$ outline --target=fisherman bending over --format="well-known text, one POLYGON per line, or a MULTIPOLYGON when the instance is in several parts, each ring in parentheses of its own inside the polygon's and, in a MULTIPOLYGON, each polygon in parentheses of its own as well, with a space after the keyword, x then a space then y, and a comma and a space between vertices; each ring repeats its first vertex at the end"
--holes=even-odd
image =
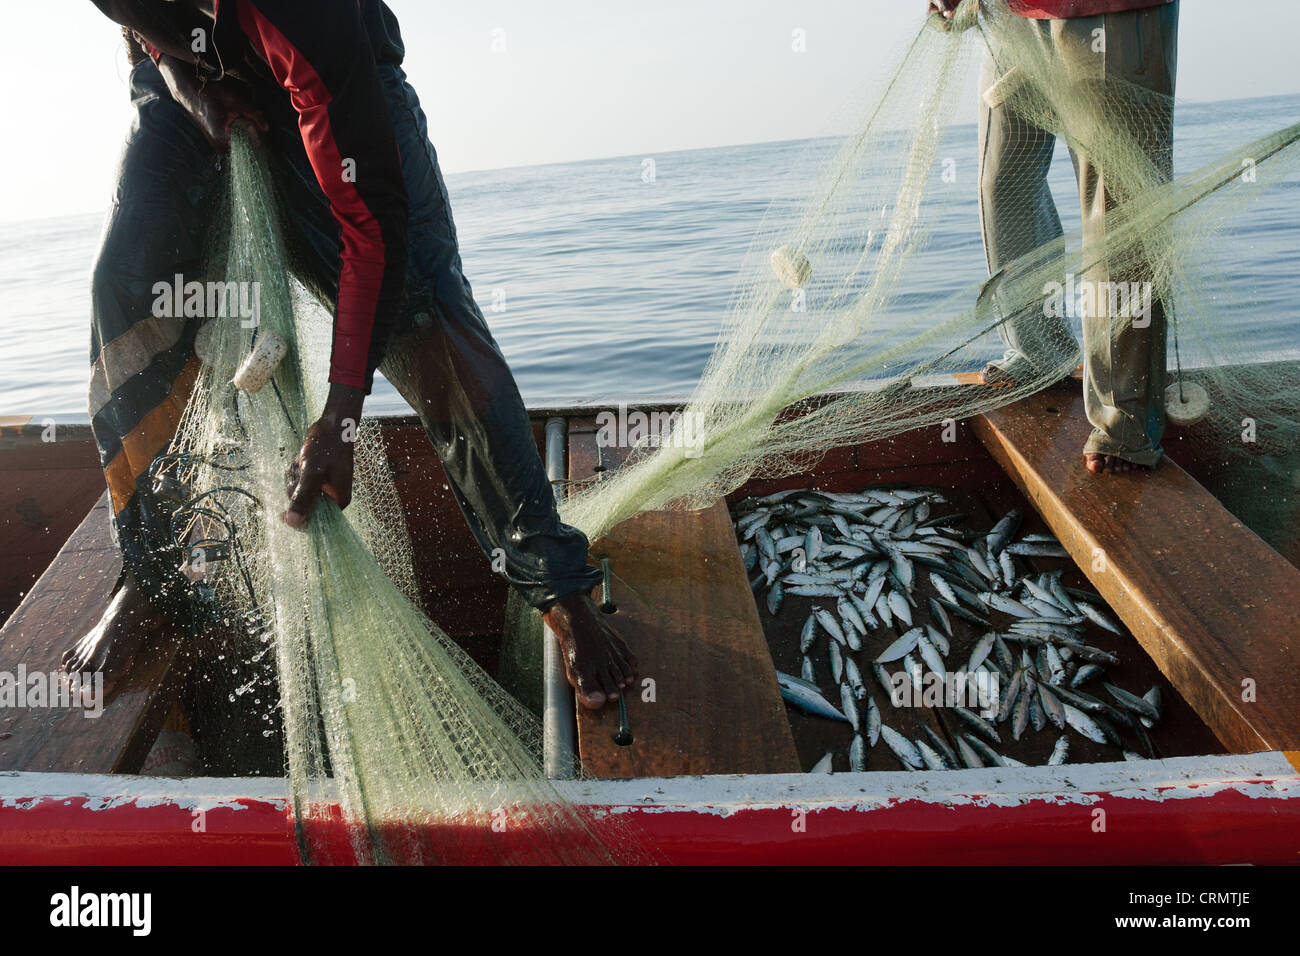
MULTIPOLYGON (((1007 4, 1013 13, 1032 19, 1046 51, 1060 64, 1060 77, 1118 79, 1155 93, 1142 116, 1111 115, 1106 120, 1123 126, 1165 180, 1172 177, 1172 99, 1175 87, 1178 8, 1177 0, 983 0, 1007 4)), ((1113 330, 1106 306, 1097 306, 1084 317, 1084 388, 1086 413, 1094 429, 1084 448, 1085 466, 1094 473, 1118 473, 1155 465, 1162 455, 1166 361, 1166 312, 1158 293, 1150 299, 1150 324, 1125 323, 1113 330)), ((1056 137, 1005 105, 990 107, 982 95, 1000 79, 996 62, 989 52, 980 79, 979 153, 980 211, 989 274, 1051 241, 1063 241, 1063 229, 1047 183, 1056 137)), ((986 367, 981 380, 989 384, 1016 378, 1032 356, 1052 362, 1060 355, 1073 354, 1076 345, 1068 323, 1061 317, 1045 327, 1046 314, 1028 322, 1003 322, 998 329, 1007 347, 1004 357, 986 367)), ((1083 243, 1099 247, 1105 240, 1106 211, 1112 207, 1104 165, 1072 146, 1082 208, 1083 243)), ((929 7, 950 18, 960 0, 930 0, 929 7)), ((1086 278, 1106 280, 1105 264, 1086 278)))
POLYGON ((122 156, 117 188, 93 274, 90 415, 111 495, 115 536, 123 552, 125 571, 101 623, 64 655, 67 671, 103 671, 108 684, 186 608, 188 588, 170 544, 165 509, 150 489, 147 470, 174 435, 198 368, 192 345, 201 320, 153 316, 154 284, 176 275, 199 278, 233 122, 243 119, 260 131, 287 216, 288 242, 311 280, 336 303, 328 398, 320 418, 310 427, 296 461, 297 478, 283 520, 303 528, 322 492, 346 508, 353 483, 353 444, 344 440, 344 420, 358 421, 378 366, 418 414, 474 535, 485 553, 504 556, 506 578, 544 617, 560 641, 570 680, 584 706, 598 708, 632 682, 636 660, 589 599, 600 572, 586 563, 588 542, 581 532, 561 523, 518 388, 463 275, 449 201, 420 104, 401 67, 404 51, 395 16, 381 0, 94 0, 102 11, 126 29, 132 54, 131 97, 137 115, 122 156))

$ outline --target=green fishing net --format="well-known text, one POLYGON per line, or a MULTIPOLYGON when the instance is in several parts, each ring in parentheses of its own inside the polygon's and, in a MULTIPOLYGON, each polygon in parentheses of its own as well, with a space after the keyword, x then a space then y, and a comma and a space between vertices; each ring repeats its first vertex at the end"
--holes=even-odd
MULTIPOLYGON (((572 489, 562 513, 594 539, 641 509, 705 507, 753 477, 777 477, 806 470, 825 451, 967 417, 1016 401, 1068 376, 1082 359, 1077 343, 1061 341, 1045 303, 1071 276, 1094 283, 1100 337, 1118 338, 1140 319, 1139 309, 1121 307, 1099 291, 1140 280, 1171 316, 1169 347, 1170 382, 1186 391, 1195 383, 1208 393, 1210 414, 1185 432, 1211 458, 1260 533, 1281 547, 1292 534, 1300 407, 1300 362, 1264 364, 1254 341, 1224 320, 1228 303, 1236 316, 1250 309, 1250 289, 1226 289, 1222 247, 1232 226, 1259 208, 1273 186, 1296 183, 1298 125, 1228 150, 1217 160, 1170 182, 1162 168, 1168 160, 1143 139, 1170 116, 1171 98, 1099 71, 1097 55, 1060 56, 1035 22, 1009 13, 1004 3, 966 1, 951 24, 931 15, 888 76, 865 91, 855 127, 829 161, 818 154, 812 198, 774 203, 749 252, 715 348, 681 417, 694 431, 692 442, 644 441, 617 472, 572 489), (1034 247, 994 275, 950 276, 961 290, 927 297, 915 291, 931 285, 945 251, 931 243, 941 225, 949 235, 963 225, 974 249, 981 242, 970 177, 959 187, 943 176, 952 142, 976 131, 959 121, 978 95, 974 66, 988 57, 995 65, 1000 100, 1028 126, 1051 132, 1103 169, 1110 201, 1103 240, 1085 241, 1080 231, 1034 247), (1003 387, 951 386, 953 374, 974 372, 1003 351, 996 330, 1013 321, 1022 339, 1042 345, 1003 387)), ((1012 239, 1032 234, 1035 211, 1027 206, 1000 227, 1012 239)))
POLYGON ((205 542, 232 540, 233 552, 221 562, 201 567, 203 584, 231 623, 260 636, 276 657, 287 771, 303 857, 310 862, 414 863, 606 863, 640 858, 636 845, 609 819, 596 828, 590 815, 569 803, 542 774, 537 718, 503 690, 418 608, 411 549, 377 425, 363 422, 357 434, 355 499, 345 512, 323 497, 304 534, 278 520, 286 502, 285 473, 326 399, 331 313, 294 281, 280 234, 269 173, 257 148, 240 133, 234 137, 231 161, 230 232, 225 261, 211 266, 229 282, 260 282, 260 321, 250 329, 236 319, 209 322, 200 351, 204 364, 172 449, 186 484, 201 499, 184 509, 180 531, 198 553, 205 542), (258 339, 280 335, 290 346, 269 384, 255 392, 236 390, 230 379, 258 339))

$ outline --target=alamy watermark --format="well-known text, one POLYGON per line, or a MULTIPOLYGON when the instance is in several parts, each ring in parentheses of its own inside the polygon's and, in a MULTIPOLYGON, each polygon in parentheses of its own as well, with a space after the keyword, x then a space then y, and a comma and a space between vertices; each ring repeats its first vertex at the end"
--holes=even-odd
POLYGON ((151 288, 155 297, 151 309, 153 316, 172 318, 195 317, 208 319, 238 317, 245 328, 258 327, 260 314, 260 281, 184 281, 184 275, 177 273, 172 281, 160 280, 151 288))
POLYGON ((628 410, 626 403, 620 403, 617 412, 610 410, 601 411, 596 417, 597 430, 596 439, 599 447, 676 447, 684 449, 685 457, 698 458, 702 454, 704 441, 703 413, 697 412, 628 410))
POLYGON ((82 709, 86 718, 95 719, 102 715, 104 707, 103 672, 94 672, 90 674, 34 671, 29 673, 25 665, 19 664, 16 672, 0 671, 0 709, 19 708, 82 709))
POLYGON ((1151 282, 1122 282, 1079 280, 1073 275, 1068 275, 1065 283, 1050 281, 1043 286, 1044 299, 1043 306, 1044 315, 1049 318, 1067 318, 1101 316, 1131 319, 1133 328, 1144 328, 1150 325, 1154 295, 1151 282))
POLYGON ((954 671, 941 674, 928 670, 920 680, 921 687, 917 688, 911 675, 906 669, 891 675, 891 702, 895 708, 910 707, 965 707, 988 717, 997 713, 1000 694, 1000 676, 982 669, 974 672, 954 671))

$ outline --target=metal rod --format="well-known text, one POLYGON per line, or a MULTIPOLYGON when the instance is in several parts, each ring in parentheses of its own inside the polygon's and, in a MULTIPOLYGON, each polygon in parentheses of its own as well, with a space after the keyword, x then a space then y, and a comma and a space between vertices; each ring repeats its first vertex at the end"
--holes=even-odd
MULTIPOLYGON (((543 642, 543 750, 544 772, 550 779, 573 779, 576 775, 576 718, 574 693, 568 683, 558 643, 550 627, 544 625, 543 642)), ((557 417, 547 419, 545 427, 545 467, 557 503, 563 498, 567 476, 566 460, 567 420, 557 417)))

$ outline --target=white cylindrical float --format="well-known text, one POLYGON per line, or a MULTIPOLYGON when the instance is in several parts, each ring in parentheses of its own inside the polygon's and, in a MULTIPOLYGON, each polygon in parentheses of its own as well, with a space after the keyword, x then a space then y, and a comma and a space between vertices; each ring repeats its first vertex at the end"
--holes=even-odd
POLYGON ((262 330, 258 335, 256 343, 237 371, 232 379, 232 383, 240 390, 251 393, 257 392, 269 382, 274 372, 287 353, 288 345, 284 338, 272 331, 262 330))

